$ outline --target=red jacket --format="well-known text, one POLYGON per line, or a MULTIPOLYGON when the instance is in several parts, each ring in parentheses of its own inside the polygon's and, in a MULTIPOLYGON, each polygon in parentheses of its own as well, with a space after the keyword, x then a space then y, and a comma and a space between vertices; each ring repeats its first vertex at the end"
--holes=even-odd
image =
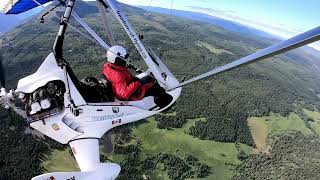
POLYGON ((127 68, 113 64, 108 62, 109 63, 104 64, 103 74, 105 75, 107 79, 111 82, 113 91, 116 98, 120 100, 139 100, 143 98, 147 89, 148 89, 154 84, 152 83, 148 83, 144 85, 143 85, 138 81, 134 81, 134 78, 130 71, 127 68))

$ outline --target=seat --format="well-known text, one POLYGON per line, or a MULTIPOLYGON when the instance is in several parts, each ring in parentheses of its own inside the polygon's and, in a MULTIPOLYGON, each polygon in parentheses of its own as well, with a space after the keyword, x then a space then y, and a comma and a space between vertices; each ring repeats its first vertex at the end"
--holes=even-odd
POLYGON ((101 77, 100 82, 102 83, 100 83, 103 87, 103 92, 107 97, 110 101, 108 102, 114 101, 115 99, 115 97, 112 89, 112 85, 110 81, 108 80, 104 74, 102 74, 101 77))
POLYGON ((82 92, 84 92, 83 95, 84 98, 87 102, 92 103, 108 102, 112 102, 114 101, 114 97, 111 84, 107 80, 106 78, 102 78, 101 82, 99 82, 97 78, 93 77, 86 77, 80 81, 82 92))
POLYGON ((149 97, 144 97, 144 98, 138 101, 128 101, 128 105, 134 106, 145 110, 154 110, 157 106, 154 101, 154 97, 152 96, 147 96, 149 97))

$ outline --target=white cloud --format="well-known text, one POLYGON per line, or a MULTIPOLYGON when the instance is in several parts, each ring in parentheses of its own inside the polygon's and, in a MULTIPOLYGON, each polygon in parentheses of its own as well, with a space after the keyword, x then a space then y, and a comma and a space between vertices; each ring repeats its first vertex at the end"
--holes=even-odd
MULTIPOLYGON (((228 11, 215 8, 195 6, 187 6, 182 9, 183 10, 187 10, 200 12, 204 13, 221 18, 235 22, 251 27, 261 30, 279 37, 285 39, 287 39, 304 32, 308 30, 310 29, 302 29, 289 27, 284 24, 272 24, 264 23, 263 20, 259 21, 247 18, 247 17, 244 18, 242 17, 234 11, 228 11)), ((168 8, 167 6, 162 3, 168 3, 160 0, 117 0, 120 2, 125 3, 131 5, 142 5, 146 6, 150 5, 151 2, 153 6, 157 6, 161 7, 168 8)), ((320 42, 315 43, 308 45, 320 51, 320 42)), ((197 0, 200 1, 209 1, 207 0, 197 0)))
MULTIPOLYGON (((213 8, 206 8, 194 6, 188 6, 189 10, 194 11, 196 11, 208 14, 217 17, 225 19, 239 23, 248 26, 258 29, 277 36, 284 39, 287 39, 304 32, 308 30, 289 27, 283 24, 269 24, 261 22, 247 18, 240 17, 236 12, 232 11, 226 11, 213 8)), ((309 46, 314 48, 320 51, 320 43, 316 42, 309 45, 309 46)))

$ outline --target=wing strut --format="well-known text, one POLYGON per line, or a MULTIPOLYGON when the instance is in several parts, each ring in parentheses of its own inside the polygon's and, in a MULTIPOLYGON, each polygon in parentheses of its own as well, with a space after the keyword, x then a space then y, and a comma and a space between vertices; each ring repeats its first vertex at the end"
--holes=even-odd
POLYGON ((180 84, 170 89, 171 90, 175 89, 176 88, 181 87, 199 80, 228 71, 242 66, 250 64, 254 62, 262 60, 288 51, 308 44, 316 41, 320 40, 320 26, 316 28, 315 28, 304 33, 298 35, 287 40, 281 42, 272 46, 268 47, 257 52, 232 62, 222 66, 214 69, 208 72, 195 77, 180 84))

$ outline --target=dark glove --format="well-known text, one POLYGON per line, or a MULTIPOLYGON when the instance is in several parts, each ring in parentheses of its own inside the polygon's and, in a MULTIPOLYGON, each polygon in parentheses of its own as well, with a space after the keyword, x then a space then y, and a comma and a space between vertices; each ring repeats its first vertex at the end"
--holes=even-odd
POLYGON ((144 85, 150 82, 154 82, 154 78, 153 78, 150 76, 147 76, 143 77, 141 80, 140 78, 140 82, 143 86, 144 85))
POLYGON ((133 77, 133 81, 136 82, 136 81, 140 81, 140 79, 136 77, 133 77))

